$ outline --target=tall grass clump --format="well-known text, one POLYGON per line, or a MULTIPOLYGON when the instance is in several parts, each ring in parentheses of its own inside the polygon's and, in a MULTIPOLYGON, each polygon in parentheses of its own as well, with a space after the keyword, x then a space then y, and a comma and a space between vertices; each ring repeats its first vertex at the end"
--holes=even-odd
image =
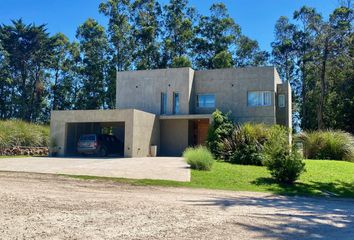
POLYGON ((49 142, 49 128, 48 126, 29 123, 23 121, 15 120, 9 120, 5 121, 0 121, 0 148, 7 148, 19 146, 32 147, 44 147, 48 146, 49 142))
POLYGON ((212 153, 205 147, 201 146, 197 146, 199 147, 192 148, 188 148, 184 151, 183 156, 191 167, 192 169, 208 171, 211 170, 214 160, 212 153))
POLYGON ((316 159, 339 160, 350 161, 354 162, 354 140, 353 136, 348 133, 341 131, 325 130, 327 131, 321 131, 305 132, 300 134, 295 140, 302 142, 303 146, 304 157, 310 159, 316 159))

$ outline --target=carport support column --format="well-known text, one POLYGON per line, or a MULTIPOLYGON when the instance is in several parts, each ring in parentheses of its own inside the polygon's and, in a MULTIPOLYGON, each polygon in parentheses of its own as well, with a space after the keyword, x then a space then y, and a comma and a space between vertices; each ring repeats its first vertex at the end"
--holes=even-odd
POLYGON ((125 121, 125 127, 124 132, 125 130, 124 137, 124 157, 129 157, 127 158, 134 157, 133 155, 133 113, 131 117, 132 119, 130 120, 125 121))

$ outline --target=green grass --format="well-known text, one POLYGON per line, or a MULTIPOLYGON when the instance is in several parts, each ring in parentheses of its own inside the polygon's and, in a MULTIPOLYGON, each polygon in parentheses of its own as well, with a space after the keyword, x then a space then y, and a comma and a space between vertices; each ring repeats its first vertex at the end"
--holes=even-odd
POLYGON ((326 160, 305 160, 307 172, 302 175, 295 185, 282 185, 274 182, 265 167, 257 166, 235 165, 223 162, 215 162, 211 172, 192 170, 192 178, 191 182, 181 182, 158 180, 140 180, 116 178, 110 178, 86 176, 79 176, 65 175, 71 177, 83 179, 101 179, 108 180, 135 185, 149 185, 183 187, 203 188, 216 189, 239 191, 246 191, 269 192, 277 194, 288 195, 317 196, 330 195, 340 197, 349 197, 354 198, 354 163, 340 161, 326 160))

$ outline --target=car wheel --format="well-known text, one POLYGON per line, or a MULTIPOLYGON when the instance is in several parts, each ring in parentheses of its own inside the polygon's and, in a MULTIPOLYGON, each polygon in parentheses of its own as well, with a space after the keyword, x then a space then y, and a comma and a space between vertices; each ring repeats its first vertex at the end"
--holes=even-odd
POLYGON ((100 157, 104 157, 107 156, 107 149, 105 147, 101 147, 99 153, 100 157))

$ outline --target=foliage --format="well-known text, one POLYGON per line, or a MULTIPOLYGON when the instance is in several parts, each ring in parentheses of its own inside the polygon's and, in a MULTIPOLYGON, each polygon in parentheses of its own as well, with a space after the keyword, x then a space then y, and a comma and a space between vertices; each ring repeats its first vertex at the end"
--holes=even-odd
POLYGON ((175 57, 173 58, 171 67, 175 68, 192 67, 192 64, 188 57, 184 56, 180 56, 182 57, 175 57))
POLYGON ((213 156, 210 151, 206 148, 201 146, 199 146, 195 148, 188 148, 184 151, 183 156, 191 167, 192 169, 210 171, 214 162, 213 156))
POLYGON ((305 164, 302 160, 301 155, 296 148, 290 149, 289 143, 287 141, 287 133, 282 127, 278 127, 272 131, 267 142, 266 142, 264 150, 264 164, 270 172, 275 180, 281 183, 291 184, 295 182, 305 170, 305 164))
POLYGON ((216 158, 218 158, 222 157, 221 152, 221 151, 223 147, 223 140, 229 136, 231 134, 234 127, 233 123, 230 118, 230 112, 229 114, 225 114, 218 110, 217 110, 212 113, 213 121, 209 128, 207 138, 207 144, 208 148, 216 158))
POLYGON ((314 159, 330 159, 339 160, 354 161, 354 138, 351 134, 341 131, 334 131, 329 130, 325 131, 304 132, 298 135, 298 140, 303 143, 303 150, 305 158, 314 159))
POLYGON ((247 128, 237 125, 231 134, 231 136, 226 138, 223 142, 223 146, 221 152, 222 158, 226 161, 236 164, 251 165, 262 165, 262 152, 263 146, 258 140, 257 136, 253 135, 248 129, 252 129, 249 124, 247 128))
POLYGON ((335 9, 329 16, 324 18, 313 8, 305 6, 294 12, 293 21, 285 17, 280 17, 275 26, 275 40, 272 44, 272 52, 273 58, 272 62, 276 65, 278 71, 283 79, 290 82, 293 90, 295 110, 294 126, 300 127, 305 130, 322 130, 327 128, 338 129, 354 133, 353 115, 354 111, 353 84, 354 79, 353 44, 353 33, 352 29, 353 13, 353 9, 348 6, 343 5, 335 9))
POLYGON ((40 125, 28 123, 21 121, 17 121, 10 120, 6 121, 0 121, 0 148, 12 147, 16 146, 37 147, 45 147, 49 145, 49 127, 44 125, 40 125))

